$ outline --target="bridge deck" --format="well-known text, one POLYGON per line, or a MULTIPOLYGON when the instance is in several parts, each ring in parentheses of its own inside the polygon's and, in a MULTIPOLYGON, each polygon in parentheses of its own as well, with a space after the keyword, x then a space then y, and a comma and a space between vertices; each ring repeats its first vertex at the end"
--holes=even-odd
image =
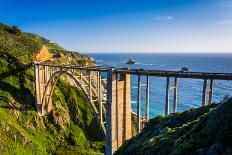
MULTIPOLYGON (((168 77, 186 78, 201 79, 206 79, 225 80, 232 80, 232 73, 228 73, 210 72, 189 72, 177 71, 159 70, 151 70, 137 69, 119 68, 114 68, 114 72, 118 73, 119 74, 125 74, 138 75, 149 76, 168 77)), ((93 67, 82 67, 74 65, 58 64, 39 63, 37 64, 43 66, 57 67, 71 69, 88 70, 92 71, 96 71, 107 72, 108 69, 110 69, 110 67, 97 66, 93 67)))
POLYGON ((141 75, 147 76, 151 76, 168 77, 186 78, 204 79, 210 79, 227 80, 232 80, 232 73, 221 73, 203 72, 189 72, 177 71, 159 70, 152 70, 134 69, 115 69, 116 73, 123 74, 141 75))

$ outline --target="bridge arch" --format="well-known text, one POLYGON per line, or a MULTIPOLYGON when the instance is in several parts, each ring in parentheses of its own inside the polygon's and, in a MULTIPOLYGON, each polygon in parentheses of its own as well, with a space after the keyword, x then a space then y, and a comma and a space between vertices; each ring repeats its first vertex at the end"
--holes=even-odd
POLYGON ((94 114, 94 115, 96 119, 97 120, 102 132, 102 135, 106 134, 105 133, 104 128, 103 130, 102 125, 100 121, 99 122, 98 114, 94 107, 94 103, 90 100, 89 95, 86 90, 84 86, 82 85, 80 80, 78 80, 78 78, 74 76, 68 71, 58 71, 54 72, 47 82, 43 93, 42 100, 42 104, 41 111, 42 115, 47 114, 51 111, 52 108, 49 109, 49 105, 50 107, 52 106, 51 98, 54 90, 55 86, 62 75, 66 75, 67 76, 73 80, 75 85, 82 90, 87 98, 93 110, 94 114))
POLYGON ((62 75, 67 75, 67 79, 72 81, 71 83, 84 92, 85 95, 94 112, 94 115, 97 120, 104 137, 106 134, 106 99, 104 96, 106 92, 106 88, 102 84, 101 73, 107 70, 99 68, 81 67, 77 66, 55 65, 47 65, 43 63, 37 63, 37 61, 34 65, 34 74, 35 80, 34 78, 35 92, 35 104, 38 114, 41 116, 48 114, 52 109, 52 96, 54 89, 55 85, 62 75), (87 71, 88 75, 87 77, 84 73, 87 71), (95 73, 93 77, 91 73, 95 73))
POLYGON ((44 112, 43 109, 44 110, 48 110, 46 111, 45 112, 48 113, 49 113, 48 109, 47 109, 48 105, 49 103, 50 105, 51 97, 52 95, 56 84, 62 75, 68 75, 73 81, 74 79, 75 84, 84 91, 85 94, 88 99, 88 96, 81 85, 79 83, 77 79, 71 74, 67 71, 56 71, 49 79, 47 83, 46 84, 45 89, 43 93, 42 100, 42 112, 42 113, 44 112), (46 100, 45 100, 47 92, 49 94, 46 102, 46 100), (49 91, 49 86, 51 88, 49 91), (51 87, 50 86, 50 84, 52 84, 51 87), (54 82, 51 81, 55 80, 54 81, 54 82))

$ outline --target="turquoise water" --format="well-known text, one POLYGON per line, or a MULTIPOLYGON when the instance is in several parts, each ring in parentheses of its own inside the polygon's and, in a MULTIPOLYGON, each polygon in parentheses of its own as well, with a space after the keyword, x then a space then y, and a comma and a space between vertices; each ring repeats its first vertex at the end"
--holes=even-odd
MULTIPOLYGON (((184 67, 188 67, 192 71, 217 72, 232 72, 232 54, 211 55, 203 54, 199 55, 195 54, 190 54, 186 55, 182 54, 122 54, 87 54, 95 58, 97 65, 105 66, 118 67, 125 67, 149 69, 160 69, 177 71, 184 67), (134 59, 137 63, 133 65, 127 65, 126 63, 130 57, 131 58, 134 59)), ((177 111, 183 111, 187 109, 194 108, 201 106, 202 94, 203 80, 193 79, 179 79, 178 92, 178 106, 177 111)), ((166 78, 158 77, 150 77, 150 115, 154 116, 158 114, 164 114, 165 103, 166 83, 166 78)), ((232 81, 214 81, 214 90, 213 101, 218 102, 222 101, 225 96, 232 96, 232 81)), ((131 80, 132 110, 136 112, 137 98, 137 77, 132 75, 131 80)), ((142 87, 141 106, 142 113, 144 114, 145 108, 145 87, 142 87)), ((172 111, 173 94, 173 90, 171 90, 170 99, 170 111, 172 111)), ((145 78, 147 77, 142 77, 142 83, 146 84, 145 83, 145 78)), ((174 79, 171 80, 171 85, 173 85, 174 79)), ((209 87, 209 81, 208 84, 209 87)))

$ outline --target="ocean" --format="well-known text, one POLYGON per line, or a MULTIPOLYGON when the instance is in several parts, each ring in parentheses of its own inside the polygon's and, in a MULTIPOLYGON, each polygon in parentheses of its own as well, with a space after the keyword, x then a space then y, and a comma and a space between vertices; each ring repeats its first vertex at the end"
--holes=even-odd
MULTIPOLYGON (((87 54, 95 59, 97 65, 101 66, 118 67, 127 67, 141 69, 154 69, 178 71, 183 67, 189 68, 189 71, 217 72, 227 72, 232 73, 232 54, 150 54, 142 53, 138 54, 120 53, 95 53, 93 54, 87 54), (136 64, 130 65, 125 63, 131 58, 136 61, 136 64)), ((200 107, 202 103, 202 96, 203 80, 197 79, 178 79, 178 100, 177 111, 180 112, 188 109, 200 107)), ((150 111, 149 113, 151 117, 158 115, 163 115, 165 110, 166 82, 166 78, 160 77, 150 77, 150 111)), ((227 96, 232 96, 232 81, 220 81, 214 80, 214 87, 213 102, 217 103, 223 100, 227 96)), ((131 96, 132 100, 131 102, 133 111, 136 111, 137 103, 137 76, 131 76, 131 96)), ((144 116, 145 110, 145 87, 142 87, 141 106, 141 112, 144 116)), ((173 94, 173 88, 170 92, 170 112, 172 112, 173 94)), ((147 77, 142 77, 142 84, 146 82, 145 79, 147 77)), ((174 79, 171 79, 171 87, 174 83, 174 79)), ((208 83, 208 89, 209 87, 209 81, 208 83)))

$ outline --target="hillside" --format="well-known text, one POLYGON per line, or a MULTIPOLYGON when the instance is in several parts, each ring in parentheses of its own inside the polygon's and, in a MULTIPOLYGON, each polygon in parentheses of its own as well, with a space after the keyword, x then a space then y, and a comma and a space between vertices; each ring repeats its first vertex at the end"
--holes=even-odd
POLYGON ((53 61, 52 63, 60 62, 80 65, 92 65, 94 64, 91 59, 79 53, 66 51, 65 49, 54 43, 38 35, 23 32, 16 27, 11 27, 0 23, 0 154, 99 154, 104 153, 105 144, 96 120, 94 117, 93 112, 84 95, 78 88, 72 87, 64 81, 60 80, 55 89, 53 96, 53 111, 49 116, 39 117, 37 114, 34 107, 34 80, 33 61, 36 55, 43 45, 47 46, 52 54, 56 54, 62 52, 64 56, 53 61))
POLYGON ((116 153, 119 154, 183 154, 232 154, 232 99, 231 99, 223 103, 217 104, 213 104, 209 106, 196 109, 188 110, 182 113, 178 113, 170 115, 166 118, 159 116, 152 119, 149 122, 140 134, 129 141, 116 153))

